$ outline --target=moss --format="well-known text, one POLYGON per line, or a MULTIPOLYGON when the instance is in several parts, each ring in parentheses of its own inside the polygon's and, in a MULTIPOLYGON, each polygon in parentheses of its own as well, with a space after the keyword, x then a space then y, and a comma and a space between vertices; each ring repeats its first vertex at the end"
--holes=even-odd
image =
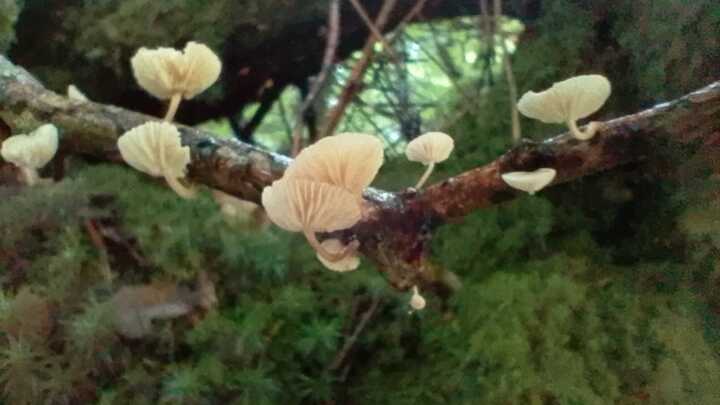
POLYGON ((21 10, 23 1, 21 0, 0 0, 0 53, 5 53, 9 48, 15 39, 14 26, 17 20, 21 10))

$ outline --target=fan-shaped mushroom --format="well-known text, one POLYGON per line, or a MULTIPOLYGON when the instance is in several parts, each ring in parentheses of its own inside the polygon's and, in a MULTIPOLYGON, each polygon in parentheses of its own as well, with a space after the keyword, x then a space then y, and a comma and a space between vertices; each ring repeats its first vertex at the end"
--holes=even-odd
POLYGON ((280 227, 291 232, 303 232, 311 246, 325 259, 332 262, 336 262, 345 258, 357 249, 359 243, 355 241, 339 251, 331 252, 325 249, 318 241, 316 237, 316 232, 331 232, 351 227, 361 219, 361 208, 356 195, 345 189, 331 184, 291 178, 284 178, 274 182, 262 191, 262 203, 271 221, 280 227))
POLYGON ((2 158, 20 168, 23 177, 26 183, 31 186, 37 184, 40 179, 38 174, 38 170, 46 165, 54 156, 58 148, 58 130, 53 124, 46 124, 41 126, 29 134, 22 134, 11 136, 4 141, 0 149, 0 154, 2 158))
POLYGON ((505 173, 501 175, 503 181, 511 187, 519 190, 527 192, 531 195, 545 187, 552 182, 556 175, 556 170, 551 168, 541 168, 531 172, 525 172, 521 171, 505 173))
POLYGON ((415 187, 419 189, 427 180, 434 169, 435 164, 443 161, 448 158, 454 147, 454 140, 448 135, 441 132, 430 132, 419 136, 408 143, 406 150, 406 157, 411 161, 419 162, 428 166, 425 172, 417 183, 415 187))
MULTIPOLYGON (((338 272, 348 272, 357 269, 360 263, 360 258, 354 254, 350 254, 338 261, 333 262, 326 260, 318 251, 317 256, 318 260, 328 269, 338 272)), ((346 247, 339 239, 326 239, 321 244, 324 250, 332 254, 341 254, 346 247)))
POLYGON ((518 102, 517 106, 519 111, 526 116, 547 123, 566 123, 575 138, 582 140, 587 140, 593 137, 601 124, 597 122, 590 122, 584 132, 578 129, 576 121, 590 115, 601 108, 611 93, 611 84, 603 75, 581 75, 556 83, 550 89, 537 93, 530 91, 524 94, 518 102))
POLYGON ((169 107, 165 117, 165 121, 172 121, 182 98, 190 99, 210 87, 219 77, 222 65, 220 60, 214 52, 204 44, 189 41, 182 52, 172 48, 162 47, 155 49, 140 48, 131 60, 134 76, 141 87, 153 96, 163 100, 170 99, 169 107))
POLYGON ((190 198, 194 197, 194 191, 180 183, 179 179, 185 177, 186 167, 190 161, 190 151, 189 147, 181 145, 180 133, 175 126, 166 122, 148 122, 126 132, 118 139, 117 144, 121 154, 126 163, 138 170, 155 177, 164 177, 170 187, 179 195, 184 198, 190 198))
POLYGON ((370 185, 383 163, 383 143, 374 136, 360 133, 343 133, 337 135, 326 137, 301 151, 294 161, 286 171, 285 177, 302 179, 331 184, 344 188, 357 195, 361 195, 364 189, 370 185))

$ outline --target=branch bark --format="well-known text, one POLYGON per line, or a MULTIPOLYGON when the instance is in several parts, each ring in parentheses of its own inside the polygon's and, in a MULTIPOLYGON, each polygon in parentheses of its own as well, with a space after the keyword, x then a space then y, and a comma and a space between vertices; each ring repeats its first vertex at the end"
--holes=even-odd
MULTIPOLYGON (((517 197, 522 193, 508 187, 501 179, 501 173, 512 171, 527 171, 542 167, 554 167, 558 173, 553 184, 558 184, 651 156, 659 143, 717 144, 720 137, 720 81, 676 100, 636 113, 605 122, 604 127, 591 141, 579 142, 567 133, 539 142, 524 142, 490 163, 435 184, 420 192, 410 189, 397 193, 368 189, 365 194, 365 216, 357 226, 334 235, 345 240, 356 239, 361 243, 361 252, 376 264, 396 289, 406 290, 417 284, 440 293, 456 283, 451 275, 429 261, 429 243, 434 228, 445 222, 460 218, 474 211, 517 197)), ((116 144, 117 138, 131 128, 156 118, 104 104, 72 100, 49 91, 23 69, 0 56, 0 119, 16 133, 28 132, 45 123, 53 123, 61 130, 61 149, 64 153, 87 156, 99 160, 122 163, 116 144)), ((220 140, 211 133, 179 125, 184 144, 191 148, 192 162, 188 171, 191 180, 247 200, 259 202, 262 189, 282 175, 291 159, 235 140, 220 140)))

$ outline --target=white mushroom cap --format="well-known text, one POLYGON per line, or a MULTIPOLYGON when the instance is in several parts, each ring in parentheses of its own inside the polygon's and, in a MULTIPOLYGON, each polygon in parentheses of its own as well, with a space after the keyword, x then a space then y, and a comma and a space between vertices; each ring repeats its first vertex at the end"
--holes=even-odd
POLYGON ((448 135, 441 132, 428 132, 417 137, 408 143, 405 153, 408 160, 422 163, 428 165, 431 163, 438 163, 447 159, 454 148, 454 140, 448 135))
POLYGON ((125 162, 132 167, 154 177, 164 177, 170 186, 183 198, 191 198, 195 194, 192 190, 179 183, 178 179, 185 177, 187 165, 191 162, 190 147, 182 146, 180 134, 176 127, 166 122, 147 122, 124 133, 117 141, 118 148, 125 162))
POLYGON ((148 122, 126 132, 119 138, 117 143, 121 154, 126 163, 138 170, 155 177, 170 176, 176 178, 185 177, 186 167, 190 162, 190 147, 182 146, 180 134, 177 128, 171 124, 164 122, 148 122))
POLYGON ((531 172, 521 172, 523 171, 505 173, 501 176, 504 182, 513 188, 533 194, 550 184, 556 176, 556 170, 551 168, 541 168, 531 172))
POLYGON ((383 163, 383 143, 374 136, 360 133, 343 133, 334 136, 326 137, 301 151, 285 173, 285 177, 309 180, 317 182, 326 183, 345 188, 355 194, 362 194, 363 190, 370 185, 383 163))
POLYGON ((251 215, 256 209, 260 208, 259 205, 253 202, 240 199, 219 190, 213 190, 212 193, 214 199, 220 207, 222 213, 228 217, 234 218, 251 215))
POLYGON ((222 64, 217 55, 205 45, 194 42, 188 42, 183 52, 172 48, 162 47, 155 49, 140 48, 131 60, 134 75, 140 86, 152 95, 160 99, 169 99, 176 94, 182 94, 183 98, 190 99, 210 87, 219 77, 222 64))
MULTIPOLYGON (((333 262, 325 259, 318 253, 316 255, 319 261, 327 268, 333 271, 340 272, 346 272, 354 270, 358 268, 360 264, 360 258, 354 254, 348 256, 338 261, 333 262)), ((320 245, 327 251, 333 254, 340 254, 346 247, 339 239, 326 239, 320 245)))
POLYGON ((78 89, 78 87, 73 84, 70 84, 67 88, 67 97, 73 100, 84 102, 90 101, 87 97, 83 92, 78 89))
POLYGON ((415 310, 420 310, 424 309, 426 305, 426 301, 423 296, 419 294, 418 287, 414 285, 413 290, 413 294, 410 301, 410 306, 415 310))
POLYGON ((0 154, 3 159, 19 167, 36 170, 42 168, 53 158, 57 151, 58 147, 58 130, 53 124, 46 124, 41 126, 34 131, 27 135, 21 134, 9 137, 3 142, 0 150, 0 154))
POLYGON ((284 178, 274 182, 262 191, 262 203, 271 221, 281 228, 293 232, 305 231, 316 232, 329 232, 349 228, 359 221, 361 217, 361 208, 356 196, 346 189, 330 184, 291 178, 284 178))
POLYGON ((537 93, 530 91, 524 94, 517 103, 518 110, 525 116, 547 123, 565 123, 587 117, 601 108, 611 93, 611 85, 607 78, 601 75, 581 75, 556 83, 550 88, 544 91, 537 93))

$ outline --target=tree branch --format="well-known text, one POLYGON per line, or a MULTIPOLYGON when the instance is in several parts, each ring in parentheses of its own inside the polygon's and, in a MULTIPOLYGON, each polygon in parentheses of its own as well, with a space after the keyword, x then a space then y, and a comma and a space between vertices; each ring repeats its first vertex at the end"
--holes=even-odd
MULTIPOLYGON (((511 171, 527 171, 542 167, 554 167, 558 172, 554 185, 651 156, 658 143, 715 144, 720 138, 720 81, 715 83, 676 100, 636 113, 605 122, 604 128, 591 141, 581 142, 566 133, 539 143, 525 142, 484 166, 476 168, 431 186, 421 192, 410 189, 396 194, 369 188, 365 194, 366 211, 363 220, 351 229, 339 232, 336 236, 346 240, 356 238, 361 244, 361 252, 376 264, 394 287, 404 291, 417 284, 440 293, 456 283, 451 275, 429 261, 429 242, 434 228, 446 221, 462 217, 476 210, 517 197, 522 193, 508 187, 500 178, 500 174, 511 171)), ((117 163, 122 162, 116 146, 117 138, 131 128, 157 118, 102 104, 72 100, 47 90, 24 70, 0 55, 0 117, 16 134, 33 130, 43 123, 53 123, 61 130, 61 150, 68 154, 81 155, 117 163)), ((189 168, 189 179, 247 200, 259 202, 262 189, 282 175, 291 159, 235 140, 222 140, 205 131, 179 125, 184 144, 191 148, 192 162, 189 168)))

